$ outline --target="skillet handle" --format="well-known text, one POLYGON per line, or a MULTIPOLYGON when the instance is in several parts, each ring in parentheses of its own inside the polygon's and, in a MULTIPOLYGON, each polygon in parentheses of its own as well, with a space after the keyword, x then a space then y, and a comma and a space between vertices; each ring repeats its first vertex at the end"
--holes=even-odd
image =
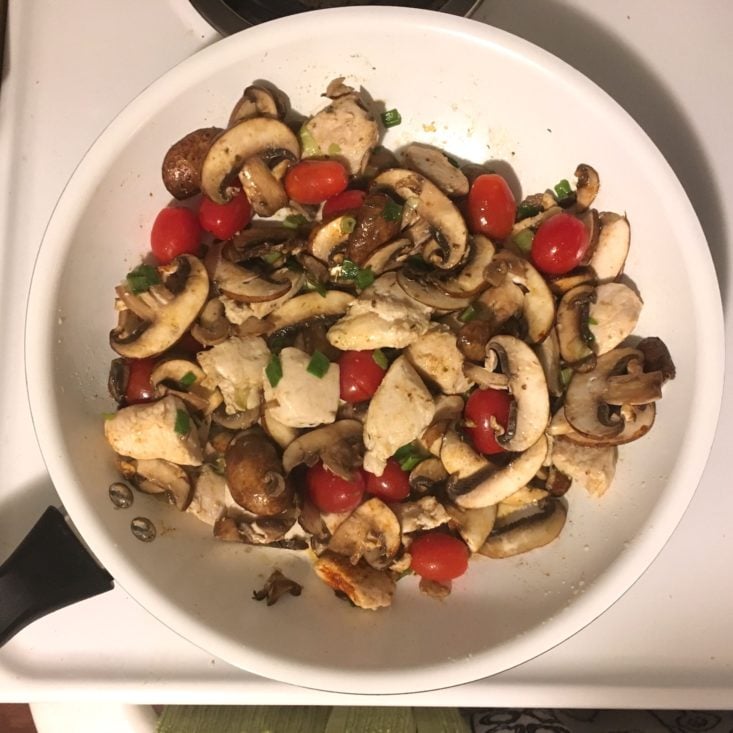
POLYGON ((25 626, 42 616, 66 606, 112 589, 114 585, 113 577, 99 566, 68 526, 62 513, 54 507, 48 507, 41 517, 13 553, 0 567, 0 647, 25 626))

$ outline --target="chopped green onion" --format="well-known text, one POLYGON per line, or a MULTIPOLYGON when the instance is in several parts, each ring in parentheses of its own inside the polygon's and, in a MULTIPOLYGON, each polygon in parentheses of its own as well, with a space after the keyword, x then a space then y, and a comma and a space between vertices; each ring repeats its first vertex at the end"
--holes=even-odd
POLYGON ((318 378, 323 378, 329 370, 330 361, 322 352, 315 350, 306 368, 307 372, 318 378))
POLYGON ((516 221, 520 221, 527 218, 537 215, 541 210, 540 206, 527 203, 523 202, 518 206, 516 214, 516 221))
POLYGON ((387 370, 388 366, 388 359, 384 353, 381 349, 377 349, 373 352, 372 357, 375 363, 382 369, 387 370))
POLYGON ((402 219, 403 207, 391 199, 389 199, 382 211, 381 215, 385 220, 394 222, 402 219))
POLYGON ((190 418, 187 412, 181 408, 176 411, 176 415, 174 429, 176 433, 182 436, 186 436, 190 431, 190 418))
POLYGON ((360 269, 358 265, 349 259, 344 259, 341 265, 340 274, 339 272, 341 278, 347 280, 355 280, 359 273, 360 269))
POLYGON ((331 143, 328 148, 328 155, 337 155, 342 152, 341 151, 341 147, 336 143, 331 143))
POLYGON ((261 259, 265 261, 268 264, 272 265, 279 261, 283 255, 279 252, 276 251, 272 252, 268 252, 261 256, 261 259))
POLYGON ((265 370, 266 375, 270 384, 274 388, 275 388, 283 376, 282 366, 280 358, 277 354, 272 354, 265 370))
POLYGON ((534 235, 534 233, 529 229, 525 229, 513 237, 513 241, 517 247, 523 254, 527 254, 531 251, 534 235))
POLYGON ((320 148, 309 129, 304 124, 300 129, 298 134, 301 145, 302 153, 302 157, 310 157, 320 155, 320 148))
POLYGON ((317 292, 320 296, 325 298, 327 294, 327 290, 324 284, 320 282, 317 278, 310 273, 306 273, 305 286, 307 290, 317 292))
POLYGON ((340 230, 342 234, 348 234, 354 231, 356 224, 356 219, 352 216, 345 216, 341 217, 340 230))
POLYGON ((566 199, 572 192, 572 187, 567 179, 562 179, 558 184, 554 186, 554 190, 558 200, 566 199))
POLYGON ((375 275, 370 267, 365 269, 361 269, 355 279, 355 284, 359 290, 364 290, 370 286, 375 280, 375 275))
POLYGON ((196 382, 197 378, 195 374, 191 371, 189 371, 183 375, 179 381, 179 384, 186 389, 190 387, 196 382))
POLYGON ((289 215, 283 220, 282 225, 287 228, 292 229, 296 229, 308 223, 308 221, 303 215, 299 214, 289 215))
POLYGON ((560 380, 563 387, 567 387, 572 379, 573 373, 573 369, 569 368, 564 368, 560 370, 560 380))
POLYGON ((458 317, 458 321, 459 320, 464 323, 467 323, 475 319, 478 315, 477 310, 474 305, 471 304, 465 308, 458 317))
POLYGON ((587 320, 588 324, 591 325, 598 325, 598 321, 592 317, 590 315, 587 320))
POLYGON ((136 294, 148 291, 152 286, 161 282, 160 277, 156 268, 150 265, 142 264, 132 270, 127 276, 128 287, 133 294, 136 294))
POLYGON ((401 124, 402 120, 400 113, 397 109, 391 109, 381 114, 381 119, 383 124, 386 128, 390 128, 401 124))
POLYGON ((403 471, 410 471, 428 457, 422 451, 417 444, 413 442, 403 446, 396 451, 393 457, 399 464, 403 471))

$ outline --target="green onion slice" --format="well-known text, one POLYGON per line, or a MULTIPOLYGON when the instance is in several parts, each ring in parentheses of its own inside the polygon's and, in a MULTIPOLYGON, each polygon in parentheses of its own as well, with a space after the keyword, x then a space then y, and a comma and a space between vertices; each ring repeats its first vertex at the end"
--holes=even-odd
POLYGON ((473 304, 471 304, 464 309, 458 317, 459 320, 464 323, 468 323, 476 318, 478 314, 477 310, 473 304))
POLYGON ((299 214, 289 215, 283 220, 282 225, 287 228, 292 229, 297 229, 302 226, 308 223, 308 220, 303 215, 299 214))
POLYGON ((518 206, 516 214, 516 221, 520 221, 527 218, 537 215, 541 211, 541 207, 537 205, 530 204, 523 202, 518 206))
POLYGON ((309 129, 304 124, 300 129, 298 135, 301 145, 302 153, 302 157, 308 157, 317 156, 321 153, 319 145, 316 143, 315 139, 309 129))
POLYGON ((307 372, 320 379, 324 377, 328 371, 330 366, 330 361, 321 351, 315 350, 306 368, 307 372))
POLYGON ((341 153, 341 146, 336 143, 331 143, 328 148, 328 155, 332 156, 341 153))
POLYGON ((422 451, 417 444, 413 442, 403 446, 395 452, 394 457, 404 471, 410 471, 416 466, 428 457, 422 451))
POLYGON ((307 290, 317 292, 320 296, 325 298, 327 294, 327 290, 324 284, 320 282, 317 278, 310 273, 306 273, 305 285, 307 290))
POLYGON ((527 254, 531 251, 534 235, 534 233, 529 229, 525 229, 513 237, 513 241, 517 247, 523 254, 527 254))
POLYGON ((340 278, 347 280, 355 280, 359 274, 360 270, 359 266, 350 259, 344 259, 341 265, 340 272, 340 278))
POLYGON ((554 186, 554 190, 558 200, 566 199, 572 192, 572 187, 567 179, 562 179, 558 184, 554 186))
POLYGON ((375 363, 382 369, 387 370, 388 366, 388 359, 384 353, 381 349, 377 349, 373 352, 372 357, 375 363))
POLYGON ((370 286, 375 280, 375 275, 371 268, 367 268, 365 269, 361 269, 355 279, 355 284, 359 290, 364 290, 370 286))
POLYGON ((268 363, 265 369, 265 373, 271 386, 274 388, 279 383, 283 376, 282 366, 280 358, 278 354, 272 354, 268 363))
POLYGON ((342 216, 340 224, 340 229, 341 233, 346 234, 353 232, 356 226, 356 219, 352 216, 342 216))
POLYGON ((134 294, 136 294, 148 291, 152 286, 160 283, 161 279, 156 268, 150 265, 142 264, 132 270, 126 277, 129 289, 134 294))
POLYGON ((386 128, 390 128, 401 124, 402 120, 401 116, 399 112, 396 107, 381 114, 381 119, 383 124, 386 128))
POLYGON ((560 370, 560 380, 563 387, 567 387, 569 384, 573 375, 573 369, 569 368, 564 368, 560 370))
POLYGON ((176 415, 174 429, 176 433, 182 436, 186 436, 190 431, 190 418, 187 412, 181 408, 176 411, 176 415))
POLYGON ((179 381, 179 383, 183 388, 187 389, 195 383, 197 379, 196 375, 191 371, 189 371, 183 375, 179 381))
POLYGON ((400 221, 402 217, 403 207, 391 199, 390 198, 383 208, 381 215, 386 221, 400 221))
POLYGON ((274 251, 272 252, 268 252, 262 255, 261 258, 263 260, 268 264, 272 265, 279 261, 283 256, 281 252, 274 251))

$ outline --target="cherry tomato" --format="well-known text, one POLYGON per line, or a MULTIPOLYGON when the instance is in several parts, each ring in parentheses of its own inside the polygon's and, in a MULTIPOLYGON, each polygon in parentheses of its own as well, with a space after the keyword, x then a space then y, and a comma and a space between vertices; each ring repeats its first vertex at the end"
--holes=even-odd
POLYGON ((156 398, 154 388, 151 382, 151 375, 157 363, 152 359, 147 358, 145 359, 134 359, 128 361, 129 375, 127 385, 125 391, 125 400, 127 404, 135 404, 149 401, 156 398))
POLYGON ((386 502, 394 502, 401 501, 406 498, 410 494, 409 474, 401 468, 399 464, 394 458, 390 458, 387 462, 385 469, 381 476, 376 475, 365 471, 366 479, 366 491, 386 502))
POLYGON ((316 160, 306 159, 291 167, 286 174, 284 181, 285 190, 289 198, 302 204, 318 204, 343 192, 348 184, 348 176, 346 170, 342 164, 334 160, 316 160))
POLYGON ((347 351, 342 354, 339 361, 340 387, 340 396, 342 400, 351 403, 358 403, 369 399, 373 396, 387 371, 374 360, 374 351, 370 350, 363 351, 347 351))
POLYGON ((320 461, 307 469, 306 475, 306 483, 310 499, 319 511, 326 512, 346 512, 355 509, 362 500, 365 488, 365 481, 362 472, 356 472, 352 481, 346 481, 330 471, 320 461))
POLYGON ((191 210, 181 207, 167 207, 159 212, 154 222, 151 232, 151 246, 153 254, 161 264, 168 264, 176 257, 183 254, 196 254, 200 249, 201 232, 197 216, 191 210))
POLYGON ((476 449, 480 452, 486 454, 496 454, 505 450, 497 441, 495 433, 491 423, 495 421, 505 429, 508 422, 511 399, 508 392, 489 388, 484 390, 478 389, 471 393, 464 408, 464 418, 468 424, 465 429, 476 449))
POLYGON ((328 219, 336 215, 355 210, 361 207, 366 196, 365 191, 354 189, 348 189, 326 200, 323 207, 322 214, 322 219, 328 219))
POLYGON ((209 232, 219 239, 226 240, 230 238, 249 224, 252 218, 252 208, 246 195, 242 192, 234 196, 227 204, 217 204, 206 196, 202 196, 198 214, 198 219, 201 226, 205 231, 209 232))
POLYGON ((491 173, 478 176, 474 181, 469 191, 467 203, 467 210, 469 226, 472 233, 480 233, 495 239, 505 239, 511 233, 516 215, 516 202, 513 194, 506 181, 501 175, 491 173))
POLYGON ((431 532, 415 539, 410 546, 409 550, 411 557, 411 567, 415 573, 426 579, 440 582, 451 580, 460 576, 466 572, 468 565, 469 554, 467 546, 459 539, 441 532, 431 532))
POLYGON ((532 242, 531 255, 531 262, 542 272, 549 275, 560 275, 570 272, 582 262, 589 248, 589 242, 588 233, 585 226, 578 218, 564 212, 555 215, 545 221, 539 226, 532 242))

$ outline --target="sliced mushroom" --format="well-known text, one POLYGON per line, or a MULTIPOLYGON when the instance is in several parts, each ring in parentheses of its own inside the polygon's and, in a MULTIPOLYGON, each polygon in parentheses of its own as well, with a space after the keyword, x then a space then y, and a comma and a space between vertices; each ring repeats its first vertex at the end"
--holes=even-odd
POLYGON ((497 520, 532 506, 535 506, 549 497, 549 490, 530 485, 526 485, 504 499, 497 507, 497 520))
POLYGON ((402 151, 408 165, 422 175, 430 180, 448 196, 454 197, 467 195, 469 190, 469 182, 465 175, 459 168, 452 164, 450 160, 441 150, 425 144, 417 143, 412 143, 402 151))
POLYGON ((446 509, 451 518, 451 522, 473 554, 478 552, 489 536, 494 526, 497 515, 497 505, 474 509, 464 509, 454 505, 447 505, 446 509))
MULTIPOLYGON (((498 468, 485 461, 484 467, 465 478, 458 478, 448 482, 448 493, 456 504, 463 508, 480 508, 498 503, 528 483, 544 463, 548 449, 547 439, 543 434, 532 447, 516 456, 505 466, 498 468)), ((446 463, 446 470, 450 469, 446 463)))
POLYGON ((199 259, 190 255, 180 255, 171 264, 157 268, 163 284, 161 290, 133 294, 126 288, 118 289, 120 314, 118 325, 110 334, 110 345, 116 352, 125 357, 139 359, 157 355, 168 349, 184 335, 198 315, 208 297, 209 281, 205 268, 199 259), (135 315, 133 309, 139 309, 135 315))
POLYGON ((355 223, 352 231, 348 238, 348 258, 359 265, 364 265, 371 255, 396 236, 400 230, 400 219, 388 218, 386 214, 390 206, 396 205, 387 194, 380 192, 372 192, 367 195, 362 204, 354 214, 355 223))
POLYGON ((355 605, 360 608, 372 610, 390 606, 396 587, 395 580, 387 570, 376 570, 364 562, 354 565, 346 558, 331 552, 326 552, 314 562, 314 569, 317 575, 336 592, 344 595, 355 605))
POLYGON ((399 238, 386 244, 375 251, 363 262, 363 269, 370 269, 375 275, 379 275, 388 271, 402 267, 406 259, 417 252, 416 248, 408 238, 399 238))
POLYGON ((219 298, 212 298, 205 305, 201 311, 198 318, 191 328, 191 336, 204 346, 211 346, 222 343, 231 335, 231 324, 225 315, 225 306, 219 298))
POLYGON ((362 424, 356 420, 339 420, 329 425, 311 430, 299 436, 286 448, 282 459, 285 473, 289 474, 297 465, 303 464, 311 466, 321 459, 327 469, 346 480, 351 480, 355 469, 360 465, 363 450, 362 441, 362 424))
POLYGON ((278 120, 262 117, 256 117, 240 121, 219 135, 212 143, 203 162, 201 170, 201 189, 213 201, 220 204, 228 202, 237 190, 233 183, 243 164, 256 156, 270 154, 274 151, 282 151, 296 160, 300 155, 300 146, 294 133, 283 123, 278 120))
POLYGON ((372 568, 383 569, 389 566, 400 548, 401 544, 400 524, 394 512, 382 501, 376 497, 372 497, 357 507, 345 521, 336 530, 328 544, 328 550, 349 558, 352 564, 356 564, 363 558, 372 568))
POLYGON ((253 599, 259 601, 266 600, 267 607, 273 605, 282 597, 287 594, 297 597, 302 593, 302 586, 298 583, 286 577, 280 570, 276 569, 271 574, 262 589, 253 592, 253 599))
POLYGON ((486 271, 493 259, 496 251, 494 245, 489 238, 479 234, 470 237, 468 254, 464 265, 455 273, 449 277, 445 275, 435 280, 436 284, 447 293, 454 296, 475 296, 490 286, 486 278, 486 271))
POLYGON ((592 254, 589 264, 596 274, 599 281, 613 280, 622 272, 630 246, 630 226, 626 217, 610 212, 600 213, 600 223, 601 227, 596 246, 592 254))
POLYGON ((593 496, 600 497, 607 491, 613 481, 618 455, 618 450, 616 446, 586 446, 580 445, 567 438, 559 436, 552 440, 552 463, 561 471, 583 487, 593 496))
POLYGON ((180 200, 186 199, 199 193, 201 185, 201 169, 203 161, 214 139, 222 132, 221 128, 211 127, 196 130, 186 135, 172 146, 165 155, 162 166, 162 175, 164 186, 173 197, 180 200))
POLYGON ((401 198, 405 200, 417 197, 416 213, 428 222, 435 232, 439 248, 428 252, 425 259, 441 269, 451 269, 460 263, 466 254, 468 239, 468 234, 465 222, 459 210, 443 192, 424 176, 409 170, 396 168, 388 170, 380 174, 374 179, 372 186, 374 190, 384 189, 393 191, 401 198))
POLYGON ((323 296, 316 292, 307 293, 293 298, 267 317, 266 322, 267 332, 271 333, 288 328, 315 318, 319 318, 342 315, 354 298, 352 294, 335 290, 330 290, 323 296))
POLYGON ((429 383, 437 386, 443 394, 461 394, 467 391, 473 386, 473 382, 464 372, 464 358, 456 343, 456 337, 448 328, 433 327, 407 347, 406 356, 424 380, 429 383))
POLYGON ((574 172, 577 179, 576 192, 576 211, 580 212, 584 211, 590 207, 594 201, 600 189, 600 182, 598 174, 592 166, 585 164, 579 164, 574 172))
POLYGON ((229 118, 228 128, 242 120, 254 117, 267 117, 281 119, 285 116, 285 106, 283 95, 273 90, 257 85, 251 85, 244 89, 243 94, 234 107, 229 118))
POLYGON ((543 510, 528 517, 524 517, 513 523, 495 530, 479 551, 483 555, 497 559, 515 556, 546 545, 558 537, 564 526, 567 516, 567 510, 562 501, 554 500, 548 502, 543 510))
POLYGON ((118 467, 122 475, 139 490, 147 494, 160 495, 169 503, 173 505, 180 511, 185 511, 191 500, 191 482, 185 470, 178 465, 169 461, 158 459, 141 459, 123 458, 118 461, 118 467))
POLYGON ((414 501, 399 502, 393 505, 393 509, 398 519, 403 534, 407 534, 436 528, 449 522, 450 516, 442 504, 433 496, 426 496, 414 501))
POLYGON ((271 277, 274 282, 278 283, 287 281, 290 285, 288 290, 278 297, 269 300, 249 303, 249 307, 256 320, 245 321, 241 326, 253 334, 260 334, 266 332, 262 319, 279 309, 288 301, 296 296, 301 290, 306 280, 304 272, 297 272, 284 268, 274 272, 271 277))
POLYGON ((288 204, 288 197, 282 184, 276 177, 260 156, 254 156, 244 161, 238 175, 243 190, 252 206, 255 213, 264 217, 269 217, 288 204))
POLYGON ((620 407, 620 412, 623 416, 623 429, 618 433, 601 437, 594 437, 576 431, 566 418, 564 408, 560 409, 553 417, 548 430, 548 434, 554 436, 562 436, 575 443, 581 445, 606 447, 620 445, 632 442, 642 437, 650 430, 654 423, 656 412, 654 403, 636 406, 627 405, 620 407))
POLYGON ((234 300, 247 303, 269 301, 284 297, 291 289, 293 283, 280 272, 279 279, 265 277, 256 272, 221 258, 218 262, 212 278, 221 292, 234 300))
POLYGON ((551 292, 557 296, 561 297, 574 288, 585 285, 591 286, 595 286, 597 283, 595 272, 589 267, 579 267, 567 274, 548 278, 547 282, 551 292))
POLYGON ((449 312, 465 309, 471 303, 472 297, 468 295, 461 296, 448 294, 436 284, 427 281, 420 274, 410 271, 408 267, 404 267, 397 272, 397 281, 406 294, 418 302, 436 311, 449 312))
POLYGON ((511 452, 520 452, 526 450, 535 444, 546 428, 550 418, 548 392, 544 372, 537 357, 529 346, 519 339, 509 336, 496 336, 488 344, 486 353, 493 352, 497 355, 502 371, 508 378, 508 387, 513 399, 508 426, 503 434, 497 436, 497 440, 504 449, 511 452))
POLYGON ((545 339, 534 347, 535 352, 544 371, 548 389, 550 395, 557 397, 563 394, 564 390, 561 374, 559 341, 557 335, 556 329, 552 328, 545 339))
POLYGON ((272 414, 272 408, 266 404, 262 414, 261 425, 270 438, 278 444, 281 449, 285 449, 302 434, 302 430, 288 426, 277 420, 272 414))
POLYGON ((416 466, 412 470, 409 475, 409 483, 411 490, 418 494, 423 494, 432 493, 448 478, 448 474, 439 458, 433 457, 422 461, 416 466))
POLYGON ((225 454, 226 467, 225 472, 228 487, 233 498, 240 506, 259 516, 271 516, 281 514, 293 505, 293 487, 284 472, 283 467, 274 444, 258 428, 243 433, 230 443, 225 454))
POLYGON ((515 223, 513 227, 511 236, 508 241, 513 241, 515 237, 523 231, 530 229, 537 229, 541 223, 555 215, 562 212, 563 209, 555 204, 554 198, 550 197, 552 200, 552 206, 532 216, 523 219, 515 223))
POLYGON ((588 329, 593 337, 593 347, 596 354, 603 354, 617 346, 633 333, 641 313, 643 304, 641 298, 629 287, 622 283, 611 282, 602 284, 597 287, 595 300, 590 303, 588 314, 588 329))
POLYGON ((151 373, 150 381, 158 395, 174 394, 194 408, 206 414, 212 413, 222 402, 222 394, 217 390, 208 388, 202 384, 207 376, 196 363, 186 359, 168 359, 158 364, 151 373))
POLYGON ((574 288, 566 293, 562 298, 558 306, 556 327, 561 356, 565 363, 577 371, 587 372, 593 369, 596 362, 596 356, 593 348, 594 337, 589 328, 589 321, 590 309, 596 298, 596 289, 592 285, 586 284, 574 288))
POLYGON ((345 214, 336 217, 317 226, 312 230, 308 240, 308 251, 319 260, 328 265, 332 265, 343 260, 350 233, 350 228, 353 224, 353 217, 345 214))

